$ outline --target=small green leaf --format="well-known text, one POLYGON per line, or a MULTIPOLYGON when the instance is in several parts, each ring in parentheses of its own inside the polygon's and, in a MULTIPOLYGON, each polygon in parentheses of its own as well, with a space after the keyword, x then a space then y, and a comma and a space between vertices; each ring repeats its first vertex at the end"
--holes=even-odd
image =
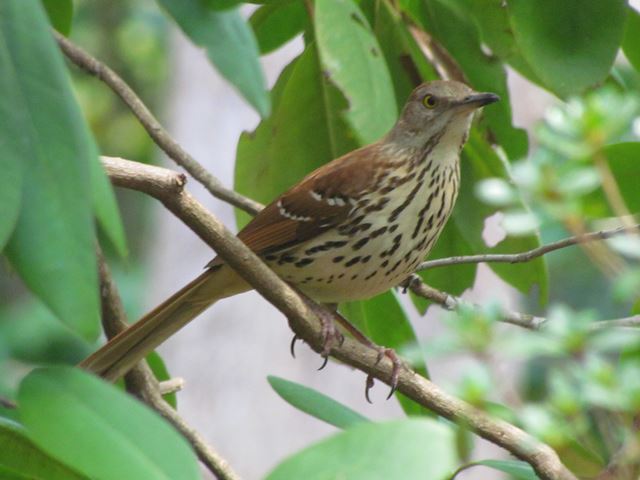
POLYGON ((73 19, 73 0, 42 0, 42 2, 53 27, 67 37, 70 33, 73 19))
POLYGON ((294 479, 317 480, 334 479, 365 480, 385 480, 392 479, 415 480, 444 480, 455 467, 456 457, 454 432, 449 426, 429 419, 408 419, 400 421, 381 423, 362 423, 307 448, 287 459, 268 475, 267 480, 287 480, 294 479))
POLYGON ((327 396, 311 388, 274 376, 267 376, 269 383, 279 396, 294 407, 304 412, 338 428, 345 429, 361 422, 368 422, 369 420, 357 412, 327 396))
POLYGON ((57 367, 35 370, 23 380, 18 393, 19 415, 30 439, 47 453, 63 461, 78 471, 92 478, 107 480, 120 480, 126 478, 157 480, 162 479, 201 479, 195 455, 184 439, 157 414, 113 386, 77 369, 57 367))
POLYGON ((80 480, 88 478, 75 472, 55 459, 44 453, 33 442, 27 438, 25 430, 20 425, 8 420, 0 418, 0 458, 0 478, 5 479, 44 480, 80 480))
POLYGON ((231 82, 263 118, 270 113, 270 103, 263 71, 259 62, 259 54, 256 40, 251 30, 237 9, 216 10, 208 7, 206 3, 199 0, 158 0, 159 5, 163 6, 193 43, 206 49, 209 58, 219 71, 221 75, 231 82))
POLYGON ((40 3, 35 0, 8 0, 0 3, 0 51, 9 52, 0 56, 0 76, 12 76, 14 89, 3 93, 4 101, 13 113, 3 118, 3 124, 14 123, 9 129, 20 134, 6 140, 13 145, 8 149, 22 161, 29 174, 29 182, 23 182, 22 209, 6 251, 8 257, 29 288, 41 298, 63 322, 88 340, 96 339, 99 331, 97 273, 94 251, 94 230, 90 197, 88 164, 95 152, 91 137, 71 90, 62 58, 52 39, 48 23, 40 3))
POLYGON ((367 21, 355 2, 347 0, 316 1, 314 23, 318 49, 323 68, 323 73, 338 87, 345 97, 347 104, 344 117, 352 128, 360 144, 365 145, 377 140, 391 129, 396 119, 397 111, 392 81, 379 45, 369 26, 367 21))
MULTIPOLYGON (((415 333, 403 309, 392 292, 387 292, 365 301, 348 302, 340 305, 340 312, 376 344, 396 350, 419 343, 415 333)), ((399 393, 397 393, 398 399, 407 415, 424 415, 433 416, 432 412, 422 407, 412 400, 399 393)), ((419 365, 414 365, 417 372, 424 376, 428 376, 426 364, 423 358, 419 365)))
POLYGON ((622 42, 622 49, 626 57, 636 70, 640 71, 640 15, 637 10, 630 7, 628 7, 624 35, 622 42))
POLYGON ((511 0, 508 4, 512 24, 520 50, 530 66, 548 89, 563 97, 581 92, 585 89, 605 79, 613 63, 624 32, 627 0, 608 0, 604 2, 600 0, 511 0))
POLYGON ((250 25, 253 29, 261 54, 267 54, 277 49, 303 31, 308 22, 308 17, 303 1, 293 1, 292 2, 268 4, 262 6, 256 10, 249 20, 250 25))
POLYGON ((514 460, 489 460, 476 461, 459 468, 455 475, 450 479, 452 480, 461 472, 475 466, 485 466, 508 474, 515 480, 538 480, 539 478, 531 466, 525 462, 514 460))

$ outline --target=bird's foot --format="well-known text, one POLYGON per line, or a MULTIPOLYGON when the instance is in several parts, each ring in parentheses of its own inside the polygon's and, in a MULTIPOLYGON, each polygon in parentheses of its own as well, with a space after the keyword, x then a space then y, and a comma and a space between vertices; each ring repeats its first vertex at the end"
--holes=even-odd
MULTIPOLYGON (((392 363, 392 370, 389 383, 390 389, 387 400, 391 398, 397 389, 400 370, 405 365, 393 349, 374 345, 370 345, 370 347, 377 351, 376 365, 386 356, 392 363)), ((369 392, 374 385, 374 377, 370 374, 369 374, 366 381, 365 396, 366 400, 370 403, 372 403, 369 396, 369 392)))
MULTIPOLYGON (((341 346, 344 342, 344 335, 337 327, 334 320, 336 313, 316 304, 309 302, 310 306, 321 322, 321 327, 322 349, 320 354, 323 359, 323 363, 318 370, 322 370, 328 363, 328 357, 332 348, 336 345, 341 346)), ((295 344, 301 338, 294 334, 290 346, 291 355, 295 358, 295 344)))

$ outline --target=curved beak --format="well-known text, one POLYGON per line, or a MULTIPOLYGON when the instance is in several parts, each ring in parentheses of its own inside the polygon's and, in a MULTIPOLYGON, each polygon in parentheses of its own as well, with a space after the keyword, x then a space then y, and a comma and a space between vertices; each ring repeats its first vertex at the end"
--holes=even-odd
POLYGON ((474 109, 482 107, 496 102, 500 100, 499 96, 493 93, 474 93, 457 102, 456 101, 456 106, 462 106, 466 107, 470 109, 474 109))

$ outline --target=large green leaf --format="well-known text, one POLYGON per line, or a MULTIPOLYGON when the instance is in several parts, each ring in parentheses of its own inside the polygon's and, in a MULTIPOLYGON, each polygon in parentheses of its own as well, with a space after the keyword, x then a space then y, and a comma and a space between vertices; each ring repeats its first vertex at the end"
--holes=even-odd
POLYGON ((365 422, 369 421, 368 419, 357 412, 325 395, 311 388, 274 376, 269 376, 268 380, 271 386, 280 397, 296 408, 304 412, 330 424, 338 428, 345 429, 361 422, 365 422))
POLYGON ((514 160, 525 156, 528 148, 527 136, 524 130, 513 127, 511 120, 511 109, 504 65, 495 58, 487 55, 482 51, 480 33, 469 15, 460 14, 458 9, 452 8, 447 0, 436 0, 424 4, 425 12, 425 21, 434 34, 458 63, 471 84, 476 90, 493 92, 501 96, 501 101, 481 113, 494 134, 497 141, 504 149, 510 159, 514 160))
POLYGON ((129 478, 140 480, 179 479, 200 479, 196 456, 184 439, 169 425, 155 413, 115 387, 77 369, 58 367, 35 370, 24 379, 20 387, 18 398, 20 419, 26 428, 29 438, 44 451, 91 478, 119 480, 129 478))
POLYGON ((261 54, 266 54, 277 49, 303 31, 308 22, 308 16, 306 11, 304 2, 300 1, 292 1, 290 2, 276 3, 263 5, 254 12, 249 21, 257 40, 261 54))
MULTIPOLYGON (((345 317, 355 325, 370 339, 376 344, 397 350, 409 346, 415 345, 418 341, 411 325, 405 313, 392 292, 387 292, 366 301, 357 301, 340 304, 340 310, 345 317)), ((398 399, 407 415, 433 415, 433 413, 398 392, 398 399)), ((420 365, 414 365, 417 372, 428 377, 427 367, 423 360, 420 365)))
POLYGON ((347 102, 344 115, 361 145, 368 144, 378 139, 392 127, 396 119, 397 111, 392 81, 379 45, 368 24, 367 20, 354 2, 349 0, 328 0, 315 3, 315 11, 314 21, 317 44, 323 68, 323 72, 342 92, 347 102))
MULTIPOLYGON (((538 235, 517 236, 508 236, 496 246, 489 249, 482 238, 485 220, 500 210, 478 201, 473 188, 476 183, 484 178, 497 177, 508 179, 509 175, 503 162, 476 130, 472 129, 469 140, 463 151, 461 162, 461 171, 462 183, 458 199, 452 215, 455 222, 467 242, 474 249, 474 253, 516 253, 532 249, 541 245, 538 235)), ((540 301, 546 301, 548 294, 548 287, 546 262, 542 257, 530 262, 518 264, 492 263, 488 265, 504 280, 522 292, 529 293, 533 287, 537 285, 540 301)))
POLYGON ((14 422, 0 418, 0 464, 0 478, 7 480, 12 479, 37 480, 79 480, 88 478, 77 473, 42 451, 27 437, 23 428, 14 422))
POLYGON ((268 475, 267 480, 288 480, 292 479, 321 480, 342 478, 352 480, 385 480, 392 479, 415 480, 445 480, 455 467, 456 459, 453 430, 448 425, 427 419, 408 419, 385 423, 362 423, 344 432, 339 433, 304 450, 287 459, 268 475))
POLYGON ((8 0, 0 3, 0 48, 9 54, 1 57, 0 76, 14 76, 17 89, 3 92, 3 102, 7 102, 14 113, 3 118, 3 123, 14 122, 13 129, 20 132, 19 138, 7 140, 14 145, 8 150, 19 156, 29 174, 29 180, 23 183, 23 205, 12 237, 7 248, 7 255, 29 288, 45 301, 61 320, 87 339, 95 339, 99 331, 97 277, 89 183, 89 164, 95 149, 70 88, 62 59, 52 39, 47 20, 40 4, 35 0, 8 0))
POLYGON ((640 15, 637 10, 630 7, 629 6, 626 20, 625 31, 622 43, 622 48, 625 55, 629 61, 635 68, 636 70, 640 71, 640 15))
POLYGON ((547 88, 563 97, 581 92, 586 88, 604 80, 608 74, 613 63, 624 31, 627 0, 510 0, 508 6, 512 23, 520 50, 530 66, 547 88))
MULTIPOLYGON (((301 55, 283 71, 272 91, 273 113, 268 119, 262 121, 255 131, 241 136, 238 146, 235 175, 235 187, 240 192, 265 203, 269 202, 313 170, 334 158, 358 147, 338 113, 343 101, 337 91, 322 76, 315 45, 310 43, 301 55)), ((249 218, 245 215, 241 216, 241 225, 249 218)))
POLYGON ((64 35, 68 35, 70 33, 73 19, 73 0, 41 0, 44 6, 51 22, 54 28, 64 35))
POLYGON ((201 0, 156 0, 163 6, 193 43, 206 49, 207 54, 222 76, 231 82, 262 117, 266 117, 270 110, 269 97, 266 90, 266 83, 259 59, 258 47, 253 33, 237 9, 219 10, 214 9, 201 0))

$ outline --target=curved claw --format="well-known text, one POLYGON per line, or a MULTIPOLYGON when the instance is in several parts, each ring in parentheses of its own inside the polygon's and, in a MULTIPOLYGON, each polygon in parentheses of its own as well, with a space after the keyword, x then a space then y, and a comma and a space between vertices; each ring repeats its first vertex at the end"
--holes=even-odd
POLYGON ((327 356, 329 355, 323 355, 323 359, 324 359, 323 363, 318 369, 318 371, 323 370, 326 366, 328 362, 329 357, 327 356))
POLYGON ((374 380, 373 376, 369 374, 367 377, 366 381, 365 396, 367 402, 371 404, 372 404, 372 401, 370 400, 369 393, 371 389, 374 385, 374 380))
POLYGON ((291 341, 290 347, 290 351, 291 355, 294 359, 296 358, 295 351, 295 345, 297 341, 299 338, 295 333, 291 341))

